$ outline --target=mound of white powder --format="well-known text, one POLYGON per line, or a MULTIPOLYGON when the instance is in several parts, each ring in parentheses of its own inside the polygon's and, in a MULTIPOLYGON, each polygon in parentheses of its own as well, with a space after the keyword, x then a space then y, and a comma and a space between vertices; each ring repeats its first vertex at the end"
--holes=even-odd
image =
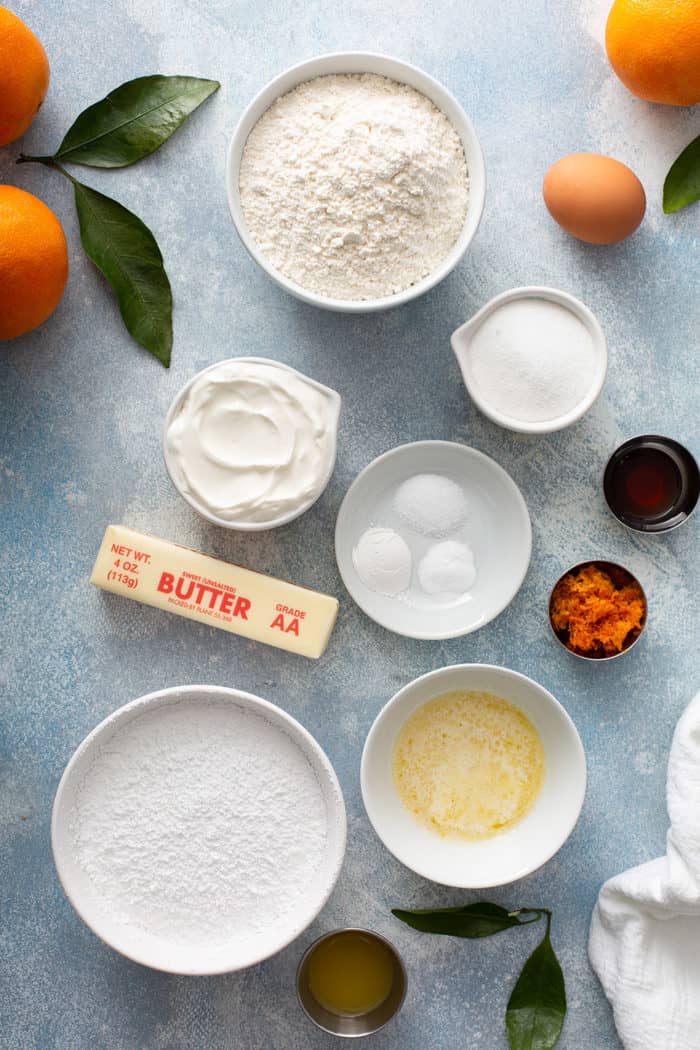
POLYGON ((468 515, 468 504, 464 493, 460 486, 445 476, 434 474, 417 474, 405 480, 398 488, 393 501, 394 509, 401 519, 422 534, 430 536, 445 536, 463 525, 468 515))
POLYGON ((476 571, 473 552, 467 544, 451 540, 447 540, 430 547, 419 563, 417 572, 419 583, 426 594, 433 596, 442 596, 449 601, 463 595, 470 590, 476 580, 476 571))
POLYGON ((405 591, 410 586, 412 559, 411 551, 403 537, 390 528, 370 527, 362 535, 352 553, 353 563, 358 574, 363 583, 372 590, 383 595, 393 597, 405 591))
POLYGON ((118 729, 89 768, 78 793, 71 828, 77 863, 83 868, 114 919, 133 925, 175 945, 197 947, 246 942, 261 932, 292 921, 322 863, 327 837, 326 804, 314 771, 297 744, 280 729, 258 716, 229 703, 186 701, 150 709, 118 729))
POLYGON ((326 75, 303 83, 274 102, 251 131, 243 152, 240 171, 240 196, 245 221, 260 250, 280 273, 316 294, 342 299, 360 300, 393 294, 408 288, 437 268, 457 242, 466 218, 469 194, 468 172, 461 139, 447 118, 427 97, 407 85, 373 74, 326 75))

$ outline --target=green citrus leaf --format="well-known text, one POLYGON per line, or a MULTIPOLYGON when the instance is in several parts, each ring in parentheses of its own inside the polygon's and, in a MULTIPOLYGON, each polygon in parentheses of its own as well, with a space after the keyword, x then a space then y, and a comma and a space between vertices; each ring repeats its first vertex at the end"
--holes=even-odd
POLYGON ((700 198, 700 136, 698 136, 681 153, 671 167, 665 179, 663 190, 663 209, 665 213, 674 213, 700 198))
POLYGON ((411 927, 422 932, 448 935, 465 938, 480 938, 487 937, 517 926, 529 924, 538 920, 543 912, 526 908, 512 913, 500 906, 489 902, 476 902, 465 906, 440 909, 416 909, 410 910, 392 909, 392 914, 411 927), (520 915, 532 915, 532 918, 521 919, 520 915))
POLYGON ((566 1012, 566 996, 563 972, 551 944, 548 917, 547 928, 543 940, 527 960, 509 999, 506 1015, 506 1024, 511 1050, 550 1050, 557 1044, 562 1028, 566 1012))
POLYGON ((101 168, 117 168, 134 164, 159 148, 200 104, 220 87, 219 82, 194 77, 153 75, 134 79, 122 85, 80 114, 65 136, 55 155, 56 160, 101 168))
POLYGON ((172 340, 172 293, 160 251, 152 233, 138 217, 117 202, 73 179, 81 239, 85 251, 115 291, 124 323, 132 337, 168 367, 170 363, 172 340))

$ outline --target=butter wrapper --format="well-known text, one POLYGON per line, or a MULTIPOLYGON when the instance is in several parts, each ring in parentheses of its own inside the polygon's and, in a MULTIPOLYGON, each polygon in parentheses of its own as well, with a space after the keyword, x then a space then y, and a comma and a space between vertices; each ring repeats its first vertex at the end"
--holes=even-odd
POLYGON ((333 597, 228 563, 191 549, 117 525, 109 525, 106 530, 90 579, 92 584, 106 591, 248 638, 311 658, 319 658, 325 650, 337 616, 339 602, 333 597))

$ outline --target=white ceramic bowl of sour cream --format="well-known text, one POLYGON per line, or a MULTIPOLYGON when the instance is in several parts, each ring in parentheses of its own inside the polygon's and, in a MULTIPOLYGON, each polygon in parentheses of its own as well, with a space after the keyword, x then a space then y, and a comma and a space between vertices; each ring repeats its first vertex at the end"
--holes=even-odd
POLYGON ((161 439, 166 468, 175 488, 191 507, 207 520, 222 527, 244 531, 262 531, 287 524, 306 512, 319 498, 329 482, 335 463, 341 399, 337 392, 285 364, 268 358, 238 357, 215 363, 193 376, 177 394, 166 415, 161 439), (243 397, 234 405, 217 405, 212 398, 200 405, 185 442, 177 431, 198 390, 210 380, 212 391, 225 384, 227 370, 236 381, 236 372, 247 370, 257 374, 238 377, 243 389, 252 390, 255 402, 246 413, 243 397), (241 503, 243 499, 243 476, 247 471, 261 492, 256 502, 275 502, 274 485, 282 495, 283 512, 268 514, 250 511, 250 517, 236 508, 236 483, 241 482, 241 503), (205 500, 205 489, 212 489, 212 475, 219 490, 231 492, 231 501, 219 507, 205 500), (267 381, 271 398, 274 391, 284 400, 276 420, 274 402, 270 407, 259 403, 267 381), (301 402, 305 396, 310 401, 291 417, 287 410, 296 397, 301 402), (306 431, 303 435, 291 432, 296 421, 306 431), (209 480, 196 476, 205 468, 209 480), (299 497, 294 499, 294 484, 299 484, 299 497), (304 441, 315 447, 304 448, 304 441))
POLYGON ((298 299, 316 306, 340 312, 361 313, 378 311, 401 305, 423 294, 439 283, 456 267, 467 251, 477 231, 484 207, 486 180, 483 153, 473 124, 455 97, 439 82, 416 66, 386 55, 368 52, 340 52, 323 55, 295 65, 273 79, 253 99, 243 113, 231 139, 227 157, 226 182, 229 206, 235 227, 244 246, 255 262, 280 286, 298 299), (321 76, 373 73, 408 85, 426 96, 448 119, 460 137, 464 149, 469 179, 469 201, 463 228, 457 242, 437 267, 425 277, 398 293, 373 299, 356 300, 333 298, 317 294, 286 277, 273 266, 261 251, 246 225, 241 203, 239 179, 242 154, 250 132, 275 100, 304 82, 321 76))
POLYGON ((66 896, 86 925, 110 947, 137 963, 173 974, 214 975, 253 966, 284 948, 310 925, 330 896, 342 866, 346 843, 346 815, 342 793, 335 771, 320 745, 301 724, 273 703, 239 690, 203 684, 168 688, 131 701, 108 716, 81 743, 68 762, 54 797, 50 838, 56 868, 66 896), (251 784, 255 777, 265 785, 255 820, 249 812, 251 784), (280 852, 285 822, 295 825, 286 838, 286 865, 280 852), (233 902, 247 900, 246 912, 237 915, 233 902), (221 747, 231 747, 227 763, 222 766, 221 747), (184 877, 177 871, 184 853, 187 863, 184 877), (265 919, 271 902, 279 914, 265 919), (208 774, 212 766, 218 768, 218 780, 208 774), (316 831, 311 833, 311 800, 316 831), (144 747, 150 760, 141 761, 144 747), (219 748, 217 763, 210 756, 219 748))
POLYGON ((390 852, 412 871, 435 882, 459 888, 480 889, 506 884, 527 876, 544 864, 562 847, 576 825, 584 800, 586 784, 585 754, 577 729, 562 705, 542 686, 520 673, 501 667, 477 663, 443 667, 410 682, 387 703, 375 720, 366 739, 361 763, 361 786, 365 808, 376 833, 390 852), (453 691, 471 691, 493 693, 518 709, 531 721, 541 738, 545 756, 544 781, 533 806, 515 826, 492 838, 470 841, 444 837, 422 825, 404 805, 394 784, 392 762, 397 737, 408 718, 419 708, 439 695, 453 691))

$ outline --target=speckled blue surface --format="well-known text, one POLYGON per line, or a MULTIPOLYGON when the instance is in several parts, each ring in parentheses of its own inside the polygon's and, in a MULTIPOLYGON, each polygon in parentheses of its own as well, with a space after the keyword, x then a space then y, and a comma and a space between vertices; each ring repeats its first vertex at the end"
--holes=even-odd
POLYGON ((697 406, 700 254, 699 207, 665 218, 659 205, 662 176, 676 154, 698 131, 699 113, 648 106, 631 98, 609 70, 600 45, 607 0, 555 4, 525 0, 346 0, 341 4, 214 0, 16 0, 11 6, 36 29, 51 58, 52 80, 47 102, 23 142, 0 151, 0 179, 35 191, 59 213, 69 239, 72 269, 67 292, 54 317, 37 332, 2 348, 0 359, 3 626, 0 821, 0 1044, 8 1049, 297 1050, 336 1045, 307 1022, 296 1006, 292 977, 301 951, 319 932, 344 923, 368 925, 391 937, 405 954, 411 983, 405 1009, 371 1044, 378 1050, 504 1049, 503 1013, 510 986, 537 933, 528 929, 478 944, 417 935, 390 918, 391 905, 455 904, 469 896, 425 883, 389 857, 368 826, 359 795, 359 759, 365 734, 381 705, 410 678, 448 662, 481 661, 503 664, 533 676, 561 699, 580 730, 589 758, 589 788, 580 824, 560 854, 535 876, 489 895, 509 905, 548 905, 555 911, 553 937, 567 977, 569 1008, 561 1050, 612 1050, 619 1046, 607 1003, 586 961, 587 922, 598 888, 605 877, 663 851, 665 767, 673 726, 697 686, 698 523, 656 541, 628 534, 606 513, 599 490, 602 467, 616 443, 639 432, 667 432, 700 453, 697 406), (66 761, 87 732, 116 706, 158 687, 196 681, 239 686, 275 701, 300 719, 325 747, 340 776, 349 809, 349 852, 337 889, 314 927, 279 956, 245 973, 212 979, 176 978, 144 969, 112 953, 85 928, 61 894, 49 851, 49 819, 53 793, 66 761), (435 291, 400 311, 358 318, 321 313, 286 296, 254 266, 235 237, 224 195, 224 148, 244 104, 267 80, 289 65, 325 50, 380 49, 420 65, 449 86, 470 113, 483 143, 489 183, 483 223, 466 261, 435 291), (354 476, 369 460, 395 444, 425 437, 463 441, 495 457, 522 486, 535 530, 533 560, 524 586, 508 610, 476 635, 444 644, 403 641, 368 621, 344 594, 333 559, 333 524, 340 500, 354 476), (274 533, 240 537, 206 525, 174 494, 159 454, 161 421, 172 396, 194 370, 238 352, 276 356, 340 390, 344 403, 337 470, 324 498, 302 519, 274 533), (157 71, 217 77, 223 88, 164 149, 134 169, 114 173, 84 172, 85 181, 118 197, 151 225, 163 249, 176 300, 174 360, 169 372, 128 341, 106 286, 81 253, 69 187, 57 173, 12 163, 19 150, 44 153, 55 147, 76 113, 125 79, 157 71), (529 282, 553 284, 579 295, 597 312, 610 342, 610 374, 600 401, 579 425, 549 438, 527 439, 499 430, 468 404, 449 345, 449 333, 496 292, 529 282), (341 616, 325 658, 315 664, 90 589, 88 576, 105 524, 128 524, 340 596, 341 616), (647 634, 630 656, 603 667, 577 661, 552 643, 544 614, 548 591, 563 568, 588 555, 620 559, 642 579, 651 605, 647 634), (556 158, 577 148, 608 152, 631 164, 646 186, 650 205, 644 225, 626 244, 599 250, 571 241, 549 219, 539 194, 543 172, 556 158))

